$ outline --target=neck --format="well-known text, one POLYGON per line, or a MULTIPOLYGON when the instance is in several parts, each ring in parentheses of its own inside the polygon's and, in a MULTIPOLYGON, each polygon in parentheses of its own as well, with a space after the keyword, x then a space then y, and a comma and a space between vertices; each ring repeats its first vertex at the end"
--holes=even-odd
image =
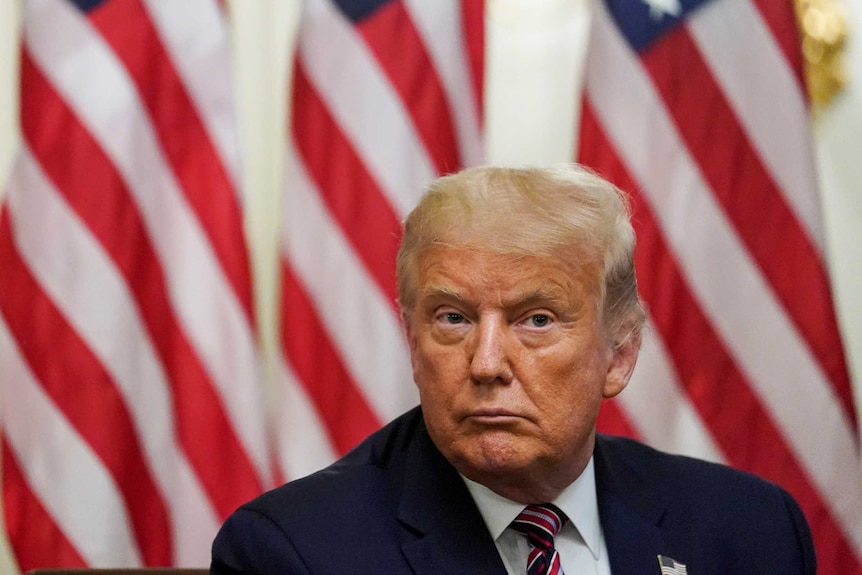
POLYGON ((473 473, 461 471, 464 476, 486 487, 502 497, 525 505, 549 503, 555 501, 564 490, 578 479, 588 464, 591 452, 584 461, 573 462, 564 466, 555 466, 540 473, 534 470, 517 473, 508 472, 500 474, 490 473, 473 473))

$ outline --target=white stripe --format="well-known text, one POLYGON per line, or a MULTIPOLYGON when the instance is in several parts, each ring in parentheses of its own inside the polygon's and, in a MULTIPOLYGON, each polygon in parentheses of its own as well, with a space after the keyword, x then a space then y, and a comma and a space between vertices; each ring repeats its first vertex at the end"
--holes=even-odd
POLYGON ((259 363, 250 326, 225 277, 192 209, 188 205, 166 161, 131 80, 104 42, 72 6, 60 0, 33 0, 27 4, 28 16, 25 20, 27 44, 34 59, 79 118, 83 121, 122 175, 144 219, 166 275, 171 301, 194 348, 206 367, 238 436, 264 478, 268 468, 256 372, 259 363))
POLYGON ((820 208, 816 193, 817 187, 812 140, 809 136, 808 110, 802 88, 758 10, 748 1, 709 2, 687 21, 689 29, 717 81, 728 98, 762 160, 813 243, 822 252, 824 242, 820 208), (781 98, 780 105, 774 100, 779 93, 781 98))
POLYGON ((276 437, 280 466, 286 478, 291 480, 303 477, 326 466, 336 460, 338 453, 329 440, 325 425, 318 416, 316 408, 287 364, 280 358, 277 367, 278 398, 275 406, 276 437))
POLYGON ((618 399, 633 424, 646 442, 659 449, 673 453, 687 455, 722 463, 726 463, 719 446, 715 442, 681 385, 656 329, 649 327, 644 330, 643 342, 634 373, 630 382, 618 399))
MULTIPOLYGON (((478 111, 481 107, 474 91, 465 31, 463 26, 461 6, 459 0, 437 0, 430 2, 423 0, 406 0, 405 5, 421 36, 425 47, 429 52, 435 68, 444 86, 449 106, 453 114, 454 128, 457 135, 461 159, 465 166, 479 165, 484 159, 478 111)), ((482 74, 481 70, 476 73, 482 74)))
POLYGON ((225 20, 216 0, 144 0, 144 4, 196 108, 212 143, 218 151, 235 190, 239 190, 240 155, 232 81, 228 31, 225 20))
POLYGON ((74 548, 91 567, 143 566, 120 491, 98 457, 58 410, 52 400, 46 396, 20 355, 6 324, 0 315, 0 378, 3 382, 3 421, 5 438, 15 453, 27 484, 74 548), (57 480, 62 477, 64 489, 58 489, 57 480))
POLYGON ((174 412, 167 379, 139 316, 132 297, 122 278, 107 255, 40 170, 26 147, 23 147, 11 179, 7 205, 16 225, 15 239, 21 255, 42 288, 111 376, 130 411, 132 423, 139 438, 149 467, 163 496, 176 533, 182 535, 177 550, 177 559, 206 560, 209 544, 217 529, 219 521, 189 465, 177 446, 172 416, 174 412))
POLYGON ((782 432, 801 465, 806 469, 857 551, 862 557, 862 531, 857 528, 862 512, 862 492, 858 490, 859 460, 854 434, 825 375, 771 293, 767 284, 728 224, 701 177, 666 112, 627 44, 617 35, 607 13, 598 5, 594 19, 592 56, 587 66, 587 93, 615 147, 626 160, 628 168, 644 190, 690 283, 697 299, 782 432), (654 160, 656 150, 662 150, 663 161, 659 167, 654 160), (728 284, 728 270, 733 270, 733 286, 728 284))
POLYGON ((436 176, 436 171, 402 101, 366 45, 340 11, 331 5, 331 0, 309 0, 300 31, 299 57, 310 79, 344 134, 397 213, 404 216, 413 207, 422 191, 436 176))
POLYGON ((364 392, 364 396, 382 421, 387 421, 399 415, 418 402, 418 394, 412 381, 408 350, 402 334, 400 322, 391 302, 384 298, 362 266, 358 257, 322 204, 319 193, 309 180, 305 169, 293 154, 288 152, 285 163, 286 172, 284 218, 282 228, 285 232, 282 249, 311 295, 333 342, 348 369, 364 392))

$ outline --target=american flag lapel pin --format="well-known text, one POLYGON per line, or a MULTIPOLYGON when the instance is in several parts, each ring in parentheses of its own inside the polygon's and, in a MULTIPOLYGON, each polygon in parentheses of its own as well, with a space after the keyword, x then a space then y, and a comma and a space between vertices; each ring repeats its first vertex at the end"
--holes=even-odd
POLYGON ((687 569, 685 564, 678 562, 672 558, 658 555, 658 560, 662 575, 687 575, 687 569))

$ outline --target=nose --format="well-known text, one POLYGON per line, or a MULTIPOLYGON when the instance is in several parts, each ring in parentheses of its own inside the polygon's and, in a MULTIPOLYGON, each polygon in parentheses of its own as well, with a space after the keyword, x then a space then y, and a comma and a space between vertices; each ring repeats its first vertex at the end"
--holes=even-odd
POLYGON ((509 383, 512 379, 512 372, 506 348, 506 338, 505 321, 500 318, 493 317, 489 318, 482 318, 474 329, 473 335, 475 339, 470 360, 470 370, 472 379, 478 383, 509 383))

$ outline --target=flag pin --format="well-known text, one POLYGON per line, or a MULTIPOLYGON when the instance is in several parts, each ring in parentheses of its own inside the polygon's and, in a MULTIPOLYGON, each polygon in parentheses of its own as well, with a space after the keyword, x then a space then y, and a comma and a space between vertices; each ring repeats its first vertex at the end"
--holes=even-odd
POLYGON ((687 575, 687 569, 685 564, 678 562, 672 558, 658 555, 658 560, 662 575, 687 575))

